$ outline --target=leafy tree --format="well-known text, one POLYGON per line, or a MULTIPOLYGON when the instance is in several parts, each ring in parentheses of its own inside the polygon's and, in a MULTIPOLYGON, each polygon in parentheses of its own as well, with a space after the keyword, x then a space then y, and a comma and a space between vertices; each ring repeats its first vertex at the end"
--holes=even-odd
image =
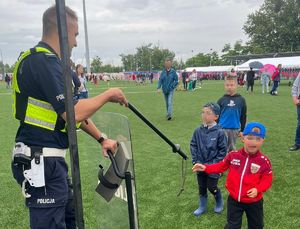
POLYGON ((101 70, 102 61, 100 57, 98 56, 97 56, 93 58, 92 61, 91 66, 92 72, 99 73, 101 70))
MULTIPOLYGON (((150 43, 151 44, 143 45, 141 46, 136 48, 136 53, 132 54, 124 55, 126 54, 120 54, 121 58, 125 71, 143 71, 158 70, 162 68, 164 64, 164 59, 169 58, 173 60, 175 56, 174 52, 168 49, 163 49, 158 46, 154 46, 150 43)), ((178 66, 180 65, 176 63, 174 63, 178 66)))
POLYGON ((269 52, 298 51, 300 50, 300 0, 265 0, 265 1, 259 10, 249 15, 247 20, 243 28, 247 35, 249 36, 250 40, 249 44, 250 48, 249 50, 253 53, 269 52))

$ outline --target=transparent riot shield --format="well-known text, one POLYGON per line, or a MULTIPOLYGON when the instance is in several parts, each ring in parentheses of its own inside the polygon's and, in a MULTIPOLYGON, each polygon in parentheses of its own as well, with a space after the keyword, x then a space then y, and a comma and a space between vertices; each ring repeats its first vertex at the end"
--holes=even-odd
POLYGON ((101 165, 102 169, 99 170, 99 174, 102 173, 103 179, 95 179, 94 206, 96 217, 96 228, 115 229, 138 228, 138 216, 136 194, 134 170, 134 164, 129 123, 128 118, 120 114, 112 113, 98 112, 93 117, 93 121, 95 124, 108 138, 117 140, 119 143, 119 149, 112 159, 117 165, 121 178, 116 175, 111 160, 107 159, 99 161, 101 165))

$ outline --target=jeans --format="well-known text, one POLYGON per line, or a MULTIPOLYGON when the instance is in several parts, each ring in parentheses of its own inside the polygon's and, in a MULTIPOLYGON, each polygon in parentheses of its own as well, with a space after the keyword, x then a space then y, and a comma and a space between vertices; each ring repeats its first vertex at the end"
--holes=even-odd
POLYGON ((298 104, 297 109, 297 121, 298 119, 296 131, 295 141, 295 145, 300 146, 300 107, 298 104))
POLYGON ((266 87, 267 94, 269 91, 269 79, 267 78, 263 78, 262 81, 262 92, 264 93, 266 87))
POLYGON ((167 117, 172 117, 173 107, 173 98, 174 90, 170 91, 170 92, 166 94, 165 92, 164 95, 164 96, 166 104, 167 113, 167 117))
POLYGON ((275 90, 276 92, 279 85, 279 81, 273 81, 273 85, 272 89, 270 93, 273 94, 275 93, 275 90))

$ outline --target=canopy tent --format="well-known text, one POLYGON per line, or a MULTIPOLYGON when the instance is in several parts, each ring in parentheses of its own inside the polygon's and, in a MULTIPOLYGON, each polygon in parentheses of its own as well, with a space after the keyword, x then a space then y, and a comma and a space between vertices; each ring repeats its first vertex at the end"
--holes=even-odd
POLYGON ((192 72, 195 68, 196 72, 204 72, 202 73, 209 72, 230 72, 233 67, 234 69, 234 66, 233 65, 230 65, 226 66, 217 66, 201 67, 189 67, 185 69, 188 72, 192 72))
POLYGON ((239 71, 245 71, 249 70, 249 64, 256 61, 260 62, 264 65, 267 64, 271 64, 277 66, 278 64, 282 64, 282 67, 285 68, 296 68, 300 67, 300 56, 294 56, 290 57, 286 57, 270 58, 252 59, 251 59, 244 63, 238 66, 236 66, 236 70, 239 71))

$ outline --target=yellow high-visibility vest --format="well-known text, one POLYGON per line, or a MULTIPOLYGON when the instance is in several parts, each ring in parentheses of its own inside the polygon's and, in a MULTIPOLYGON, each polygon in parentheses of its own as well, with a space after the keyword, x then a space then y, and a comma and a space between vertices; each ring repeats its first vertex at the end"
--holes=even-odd
MULTIPOLYGON (((28 124, 53 131, 54 131, 58 117, 58 115, 50 103, 31 97, 25 97, 20 90, 17 80, 17 76, 20 65, 22 61, 30 55, 37 52, 42 52, 46 55, 56 55, 47 49, 42 47, 37 47, 26 51, 22 53, 17 62, 14 69, 13 76, 13 102, 14 100, 13 107, 13 114, 15 118, 28 124)), ((66 128, 59 131, 65 132, 66 128)), ((81 123, 76 125, 78 129, 81 123)))

